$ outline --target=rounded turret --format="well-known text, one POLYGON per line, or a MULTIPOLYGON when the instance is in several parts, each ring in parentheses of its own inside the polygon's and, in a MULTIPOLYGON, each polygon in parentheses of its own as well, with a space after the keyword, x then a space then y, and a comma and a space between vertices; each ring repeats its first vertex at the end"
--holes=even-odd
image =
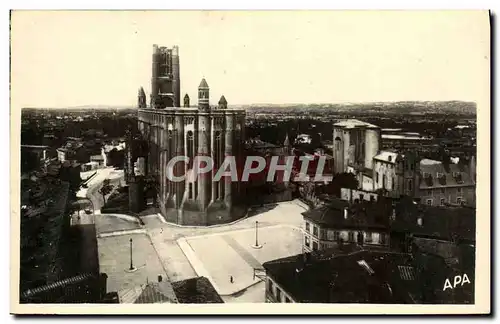
POLYGON ((227 101, 223 94, 218 103, 218 108, 221 109, 227 109, 227 101))

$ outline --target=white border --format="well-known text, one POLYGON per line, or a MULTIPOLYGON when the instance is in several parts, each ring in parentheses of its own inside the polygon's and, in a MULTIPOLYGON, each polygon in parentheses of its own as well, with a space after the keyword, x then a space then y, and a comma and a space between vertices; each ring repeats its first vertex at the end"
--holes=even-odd
MULTIPOLYGON (((290 0, 285 2, 274 0, 257 0, 241 2, 225 1, 212 1, 209 5, 200 0, 194 1, 183 0, 176 5, 169 2, 169 8, 174 9, 278 9, 336 9, 466 9, 484 9, 491 8, 498 14, 499 1, 491 1, 479 0, 466 2, 462 1, 441 1, 437 0, 429 1, 368 1, 318 1, 310 0, 306 2, 302 1, 290 0)), ((8 110, 9 102, 9 94, 7 86, 9 82, 7 65, 9 53, 7 44, 9 37, 7 26, 9 18, 7 8, 26 9, 58 9, 62 8, 73 9, 168 9, 161 1, 143 0, 135 3, 122 1, 118 5, 116 2, 99 0, 89 0, 82 3, 69 3, 65 1, 50 0, 52 1, 44 1, 43 5, 38 1, 3 1, 1 5, 6 7, 2 16, 5 20, 2 36, 5 44, 3 55, 3 67, 5 84, 3 88, 4 110, 4 117, 0 120, 5 124, 0 129, 4 138, 9 138, 8 110)), ((195 309, 185 305, 179 305, 178 311, 194 314, 200 312, 204 313, 211 309, 218 313, 222 312, 221 306, 201 306, 195 309)), ((5 215, 10 215, 10 208, 7 210, 10 189, 8 181, 2 181, 2 196, 5 215)), ((4 255, 9 255, 9 230, 8 226, 2 226, 4 232, 2 236, 3 240, 2 248, 6 250, 4 255)), ((293 310, 287 309, 287 313, 291 314, 308 310, 308 305, 294 305, 293 310)), ((455 306, 447 306, 445 311, 451 312, 470 309, 470 307, 455 306)), ((138 307, 125 306, 118 309, 130 314, 138 312, 138 307)), ((376 306, 381 313, 394 312, 394 306, 376 306)), ((4 157, 1 161, 4 170, 10 170, 10 159, 4 157)), ((349 305, 350 312, 363 311, 364 305, 349 305)), ((10 298, 8 289, 3 289, 4 294, 2 304, 7 305, 10 298)), ((259 312, 265 313, 269 312, 272 305, 259 306, 259 312)), ((61 310, 54 306, 48 308, 44 306, 42 310, 49 313, 61 310)), ((155 313, 153 308, 158 309, 152 305, 141 308, 145 311, 155 313)), ((3 280, 10 277, 7 267, 3 267, 3 280)), ((331 312, 331 305, 320 307, 316 310, 331 312)), ((85 312, 85 306, 71 307, 78 312, 85 312)), ((418 306, 414 308, 414 313, 420 313, 426 309, 418 306)), ((498 92, 498 83, 492 91, 498 92)), ((3 314, 8 314, 8 310, 4 310, 3 314)), ((6 173, 5 178, 10 178, 6 173)), ((227 313, 227 308, 222 311, 227 313)), ((498 230, 498 219, 497 224, 496 230, 498 230)), ((488 217, 488 214, 481 217, 488 217)))

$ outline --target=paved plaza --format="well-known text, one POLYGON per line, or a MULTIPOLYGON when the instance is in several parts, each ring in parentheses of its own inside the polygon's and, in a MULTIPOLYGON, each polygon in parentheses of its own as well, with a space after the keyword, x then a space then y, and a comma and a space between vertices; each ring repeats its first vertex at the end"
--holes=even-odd
POLYGON ((107 291, 118 291, 122 289, 135 287, 149 282, 158 280, 158 275, 162 275, 163 279, 167 277, 164 269, 156 251, 147 235, 143 234, 131 234, 117 236, 98 238, 99 263, 100 271, 108 275, 107 287, 107 291), (129 271, 130 265, 130 239, 133 239, 132 255, 133 261, 133 266, 138 269, 134 272, 129 271))
POLYGON ((303 222, 301 213, 306 211, 301 204, 294 202, 285 202, 274 205, 264 206, 254 211, 255 215, 238 221, 232 224, 219 225, 211 227, 184 227, 165 223, 156 215, 142 216, 143 226, 129 216, 114 214, 104 214, 95 217, 96 227, 99 236, 98 240, 100 271, 108 274, 108 291, 115 291, 143 284, 148 281, 156 281, 159 274, 173 282, 201 276, 207 277, 226 302, 264 302, 264 284, 258 279, 253 279, 253 268, 261 268, 262 263, 274 259, 297 254, 302 252, 302 237, 300 228, 303 222), (133 237, 133 261, 138 270, 131 273, 126 271, 130 266, 130 258, 129 241, 133 237), (259 221, 258 238, 261 249, 251 248, 255 243, 255 221, 259 221), (233 283, 229 282, 233 275, 233 283))
POLYGON ((246 229, 186 238, 180 240, 179 244, 197 273, 207 277, 221 295, 231 295, 258 283, 261 279, 253 277, 254 269, 261 269, 264 262, 297 254, 302 252, 302 238, 301 229, 288 225, 276 225, 263 227, 258 229, 259 243, 262 247, 258 249, 252 247, 255 243, 255 228, 246 229), (232 275, 233 282, 229 281, 232 275))

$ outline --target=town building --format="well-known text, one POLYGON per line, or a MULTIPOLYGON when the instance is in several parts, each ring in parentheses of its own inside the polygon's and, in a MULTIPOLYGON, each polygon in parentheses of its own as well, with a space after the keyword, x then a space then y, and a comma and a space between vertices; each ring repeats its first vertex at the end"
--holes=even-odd
POLYGON ((148 154, 146 158, 146 176, 153 176, 157 182, 158 203, 162 214, 166 221, 184 225, 209 225, 233 221, 245 215, 246 210, 240 202, 244 194, 243 182, 223 178, 219 181, 212 180, 224 160, 225 156, 234 156, 237 163, 242 163, 244 144, 245 110, 229 109, 227 100, 222 96, 217 107, 211 107, 209 101, 210 90, 207 81, 203 79, 198 88, 198 107, 191 107, 189 96, 185 96, 182 108, 178 100, 179 89, 176 85, 179 75, 178 49, 174 48, 172 52, 155 46, 153 55, 152 104, 149 108, 138 107, 138 128, 148 147, 148 154), (195 175, 193 161, 196 156, 210 156, 214 160, 213 171, 199 176, 195 175), (188 156, 190 163, 176 163, 174 173, 178 175, 187 175, 186 179, 180 182, 170 181, 167 176, 167 166, 169 161, 176 156, 188 156))
POLYGON ((389 216, 392 210, 392 204, 384 200, 374 201, 359 200, 354 203, 338 199, 332 199, 331 201, 322 205, 321 207, 309 210, 303 213, 304 223, 303 233, 304 237, 303 244, 303 250, 307 252, 327 249, 340 246, 344 244, 357 244, 361 246, 371 246, 385 249, 389 249, 389 216))
POLYGON ((422 203, 431 206, 460 205, 466 205, 475 206, 476 198, 475 192, 476 188, 476 175, 475 158, 471 156, 470 160, 465 163, 459 161, 457 164, 449 162, 445 163, 436 160, 424 159, 420 160, 420 175, 421 179, 419 184, 417 197, 420 198, 422 203))
POLYGON ((316 252, 307 252, 299 255, 278 259, 264 263, 266 288, 265 290, 266 302, 277 303, 353 303, 396 304, 469 304, 474 303, 474 276, 467 277, 469 283, 452 289, 443 289, 446 281, 457 275, 462 277, 464 273, 450 267, 438 256, 418 252, 412 254, 383 251, 374 251, 357 247, 349 248, 342 249, 332 249, 316 252))
POLYGON ((388 132, 387 130, 382 132, 381 137, 381 148, 385 150, 394 149, 401 150, 428 151, 433 149, 437 147, 435 140, 431 137, 427 136, 422 136, 421 134, 413 132, 396 132, 392 131, 388 132))
POLYGON ((366 169, 372 170, 373 157, 379 152, 380 138, 380 129, 378 126, 354 119, 349 119, 337 122, 333 126, 334 158, 335 173, 340 173, 347 172, 351 169, 355 171, 362 171, 366 169))
POLYGON ((418 155, 413 152, 398 153, 390 151, 381 151, 374 157, 373 168, 373 190, 375 191, 379 190, 392 192, 394 196, 405 195, 415 197, 418 191, 418 186, 420 167, 418 155))

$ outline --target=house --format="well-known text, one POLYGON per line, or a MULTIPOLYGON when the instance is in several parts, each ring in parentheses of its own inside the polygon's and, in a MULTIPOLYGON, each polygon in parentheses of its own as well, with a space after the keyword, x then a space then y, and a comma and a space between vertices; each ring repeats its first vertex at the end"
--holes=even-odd
POLYGON ((436 256, 422 253, 407 254, 384 251, 372 251, 355 247, 348 250, 330 249, 317 252, 309 252, 264 263, 266 288, 265 287, 266 302, 291 303, 365 303, 388 304, 465 304, 474 302, 473 285, 474 277, 468 278, 469 284, 462 285, 454 289, 446 289, 446 280, 455 276, 458 272, 447 266, 443 259, 436 256))
POLYGON ((451 163, 446 164, 440 161, 426 159, 420 160, 420 174, 421 176, 418 188, 418 196, 424 204, 431 206, 444 206, 450 204, 460 205, 464 204, 472 206, 475 206, 475 191, 476 187, 475 170, 475 161, 473 156, 467 164, 459 162, 457 164, 451 163))
POLYGON ((307 211, 302 214, 304 219, 304 236, 303 247, 305 252, 320 250, 338 246, 347 243, 352 243, 383 248, 389 248, 389 217, 393 206, 387 200, 369 201, 362 200, 352 204, 346 201, 338 199, 333 199, 317 208, 307 211))
POLYGON ((439 245, 443 246, 449 246, 449 243, 457 247, 456 252, 460 245, 474 246, 476 233, 476 213, 474 208, 457 206, 453 207, 429 206, 415 203, 407 197, 403 197, 399 202, 395 204, 390 226, 391 238, 391 248, 403 251, 410 251, 414 243, 431 244, 436 248, 435 253, 439 250, 439 245))

